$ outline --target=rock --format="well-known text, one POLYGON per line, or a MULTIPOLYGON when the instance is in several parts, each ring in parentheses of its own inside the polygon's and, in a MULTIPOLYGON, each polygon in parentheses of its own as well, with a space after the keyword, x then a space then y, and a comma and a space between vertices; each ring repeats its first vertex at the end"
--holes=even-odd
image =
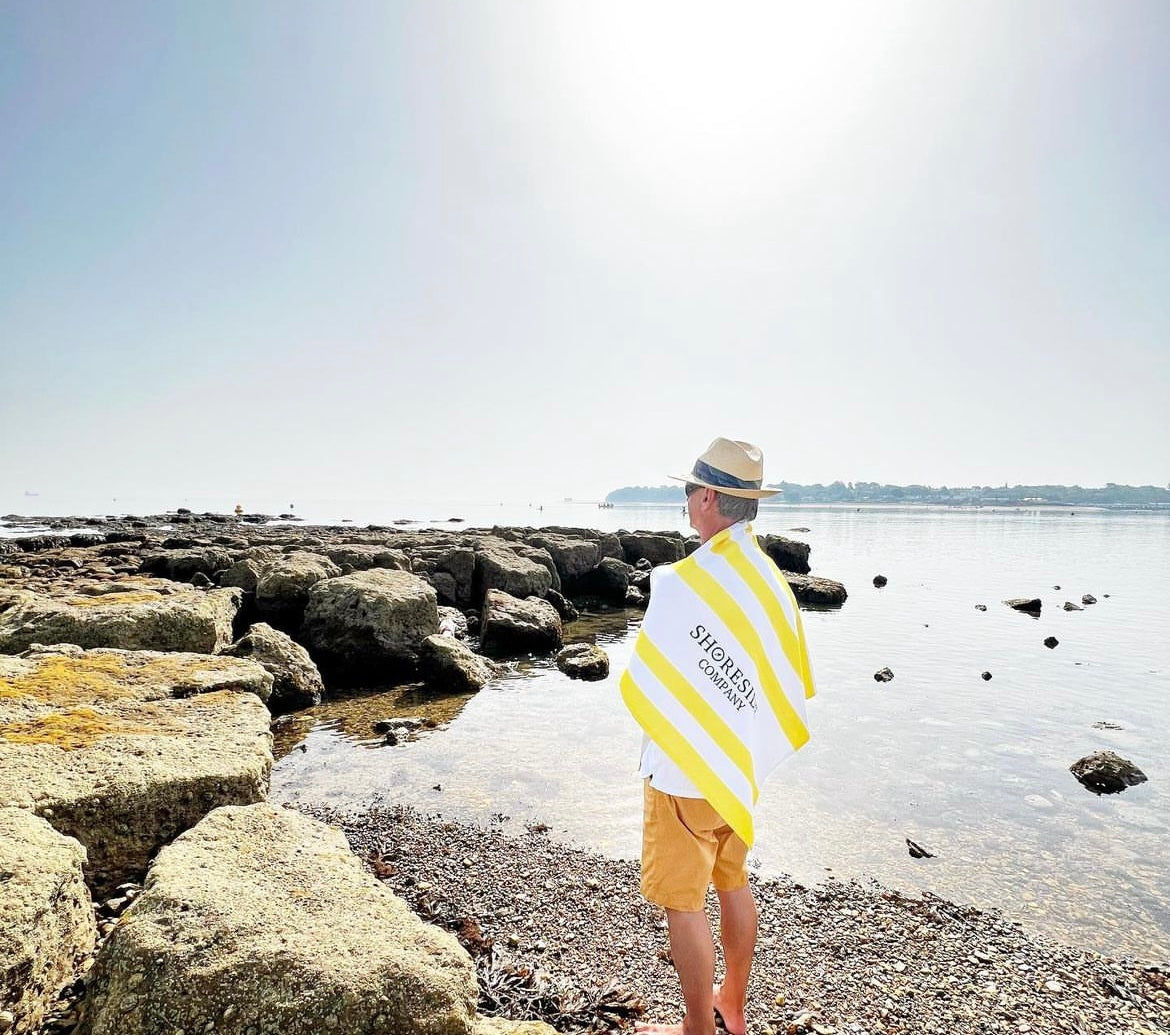
POLYGON ((329 547, 322 547, 320 553, 337 565, 343 575, 355 571, 378 568, 407 571, 412 571, 410 559, 404 551, 370 544, 351 544, 329 547))
POLYGON ((684 558, 685 554, 682 536, 639 532, 618 534, 625 562, 632 565, 641 559, 647 560, 654 566, 676 562, 684 558))
POLYGON ((267 703, 272 712, 278 713, 311 707, 320 703, 324 689, 320 673, 308 652, 288 636, 264 623, 257 623, 249 628, 246 634, 223 652, 223 656, 249 659, 262 665, 273 677, 272 693, 267 703))
POLYGON ((883 588, 889 583, 886 576, 879 574, 874 576, 873 581, 873 585, 878 588, 883 588))
POLYGON ((173 1035, 177 1028, 190 1033, 214 1031, 221 1035, 409 1032, 421 1035, 468 1035, 474 1022, 477 986, 472 961, 451 935, 416 918, 407 905, 362 868, 339 831, 285 809, 263 804, 219 809, 158 854, 142 893, 115 927, 90 976, 85 1013, 77 1035, 173 1035))
POLYGON ((886 666, 874 673, 874 680, 883 683, 891 681, 894 677, 894 674, 891 669, 886 666))
POLYGON ((600 544, 596 541, 573 538, 552 533, 540 533, 528 536, 527 541, 530 545, 544 549, 551 557, 556 567, 560 579, 566 587, 571 587, 574 581, 589 572, 600 563, 602 556, 600 544))
POLYGON ((262 548, 262 552, 257 550, 251 555, 239 559, 217 575, 219 585, 225 587, 238 587, 248 593, 254 594, 260 577, 267 566, 280 556, 279 551, 269 548, 262 548))
POLYGON ((469 631, 467 618, 458 608, 447 606, 438 606, 439 634, 448 632, 456 638, 461 640, 467 638, 469 631))
POLYGON ((1047 636, 1044 641, 1044 645, 1050 649, 1054 649, 1059 644, 1059 640, 1054 636, 1047 636))
POLYGON ((199 589, 208 589, 214 586, 212 579, 202 572, 197 572, 189 581, 192 586, 199 589))
POLYGON ((986 612, 988 607, 984 604, 976 604, 975 609, 982 612, 986 612))
POLYGON ((83 879, 85 850, 77 840, 61 835, 45 821, 26 809, 0 807, 0 1015, 9 1014, 8 1024, 0 1023, 0 1031, 30 1032, 38 1030, 46 1012, 53 1005, 59 990, 73 979, 77 963, 95 947, 97 932, 92 902, 83 879))
POLYGON ((624 603, 633 568, 625 562, 614 558, 606 557, 601 560, 596 568, 577 579, 575 583, 575 590, 583 595, 595 597, 614 603, 624 603))
POLYGON ((782 571, 789 571, 799 574, 808 574, 810 570, 809 558, 810 554, 810 545, 777 535, 757 535, 757 542, 764 551, 782 571))
POLYGON ((1087 788, 1098 794, 1107 794, 1118 793, 1131 786, 1146 782, 1148 778, 1132 761, 1125 759, 1111 751, 1100 751, 1081 758, 1071 766, 1069 771, 1087 788))
POLYGON ((563 633, 560 617, 553 606, 546 601, 533 596, 520 600, 498 589, 487 591, 482 612, 480 638, 485 652, 500 654, 552 651, 561 645, 563 633))
POLYGON ((218 571, 228 568, 233 562, 231 554, 219 547, 202 546, 183 549, 173 549, 146 555, 141 562, 140 571, 179 582, 187 582, 196 574, 209 576, 218 571))
POLYGON ((571 678, 594 681, 606 678, 611 670, 608 654, 601 648, 589 643, 575 643, 564 647, 558 654, 556 660, 557 667, 571 678))
POLYGON ((1125 728, 1118 724, 1108 721, 1103 720, 1092 723, 1092 727, 1096 729, 1111 730, 1121 730, 1125 728))
POLYGON ((319 555, 297 551, 280 556, 263 569, 256 587, 256 603, 260 614, 272 625, 284 631, 295 633, 299 627, 309 598, 310 591, 317 583, 341 575, 341 569, 329 559, 319 555))
POLYGON ((906 838, 905 840, 910 856, 914 858, 934 858, 934 854, 913 840, 906 838))
POLYGON ((536 1020, 511 1020, 499 1017, 477 1017, 473 1031, 473 1035, 555 1035, 556 1030, 545 1022, 536 1020))
POLYGON ((64 646, 31 650, 20 657, 0 657, 0 805, 16 805, 47 818, 58 831, 79 840, 88 849, 87 882, 100 896, 124 881, 140 877, 154 852, 218 805, 259 801, 266 795, 272 762, 270 716, 262 702, 271 692, 272 676, 256 663, 239 659, 190 654, 93 650, 64 646))
POLYGON ((1082 611, 1084 608, 1070 601, 1065 601, 1063 605, 1063 610, 1068 611, 1082 611))
POLYGON ((1040 613, 1042 606, 1042 601, 1038 598, 1013 598, 1004 600, 1003 603, 1014 610, 1020 611, 1035 616, 1040 613))
POLYGON ((647 599, 645 594, 640 589, 635 586, 631 585, 627 590, 623 603, 625 607, 645 608, 647 605, 647 599))
POLYGON ((561 593, 555 590, 550 590, 546 598, 555 608, 564 623, 579 620, 580 614, 576 606, 561 593))
POLYGON ((434 589, 419 576, 403 571, 374 569, 318 582, 310 590, 300 637, 326 675, 346 683, 368 679, 384 681, 397 673, 412 669, 417 661, 419 646, 424 639, 438 632, 437 598, 434 589))
POLYGON ((1083 605, 1092 605, 1097 603, 1097 599, 1091 594, 1086 593, 1082 597, 1081 601, 1083 605))
POLYGON ((981 673, 981 677, 984 681, 988 681, 992 679, 992 673, 989 671, 985 671, 981 673))
POLYGON ((419 652, 419 673, 430 688, 447 693, 471 693, 479 690, 493 677, 494 671, 491 663, 477 655, 464 643, 449 636, 433 635, 423 640, 419 652))
POLYGON ((552 574, 546 565, 528 557, 521 556, 500 541, 482 547, 476 554, 476 574, 475 579, 479 597, 485 597, 492 589, 498 589, 512 596, 521 598, 531 596, 544 597, 553 586, 552 574))
POLYGON ((840 583, 830 579, 794 573, 784 572, 784 576, 799 604, 803 606, 819 608, 839 608, 847 598, 846 588, 840 583))
POLYGON ((176 588, 167 582, 168 593, 136 587, 109 592, 51 597, 23 590, 0 592, 0 653, 17 654, 35 644, 72 643, 84 648, 105 647, 122 649, 214 653, 232 643, 232 624, 242 599, 239 589, 201 591, 188 587, 176 588))

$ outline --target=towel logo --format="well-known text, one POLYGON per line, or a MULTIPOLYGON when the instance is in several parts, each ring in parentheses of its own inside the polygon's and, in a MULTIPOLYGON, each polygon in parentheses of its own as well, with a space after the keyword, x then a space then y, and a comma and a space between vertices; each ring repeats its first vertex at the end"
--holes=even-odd
POLYGON ((754 684, 731 655, 702 624, 696 624, 689 635, 705 653, 698 661, 699 670, 739 713, 746 704, 754 712, 758 711, 757 693, 754 684))

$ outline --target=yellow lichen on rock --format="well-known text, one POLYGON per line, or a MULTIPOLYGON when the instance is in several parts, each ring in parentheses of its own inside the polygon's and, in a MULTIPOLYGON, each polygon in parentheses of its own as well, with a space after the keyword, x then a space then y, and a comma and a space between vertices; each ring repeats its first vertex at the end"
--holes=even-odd
POLYGON ((28 721, 0 725, 0 739, 11 743, 49 745, 68 751, 85 748, 104 737, 115 735, 145 735, 156 734, 160 731, 102 714, 91 708, 79 707, 69 711, 50 713, 28 721))
POLYGON ((162 594, 152 591, 120 591, 71 597, 64 601, 71 606, 81 607, 124 606, 131 605, 159 603, 165 599, 162 594))

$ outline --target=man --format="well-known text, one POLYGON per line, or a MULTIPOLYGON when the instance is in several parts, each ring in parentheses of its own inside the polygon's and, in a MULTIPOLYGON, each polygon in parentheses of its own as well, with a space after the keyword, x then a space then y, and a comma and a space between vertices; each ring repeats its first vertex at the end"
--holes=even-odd
POLYGON ((685 477, 688 518, 702 545, 687 559, 654 570, 650 604, 621 685, 623 699, 645 733, 640 770, 644 783, 642 894, 666 910, 672 955, 687 1009, 680 1025, 641 1025, 639 1030, 697 1035, 712 1035, 717 1020, 732 1035, 744 1035, 747 986, 756 942, 757 912, 746 872, 746 857, 754 836, 752 814, 761 784, 776 765, 808 741, 803 702, 815 693, 798 608, 784 577, 758 545, 748 522, 756 516, 758 500, 779 491, 763 488, 763 453, 750 443, 717 438, 685 477), (720 933, 726 967, 723 983, 714 986, 714 945, 704 906, 708 884, 714 883, 720 906, 720 933))

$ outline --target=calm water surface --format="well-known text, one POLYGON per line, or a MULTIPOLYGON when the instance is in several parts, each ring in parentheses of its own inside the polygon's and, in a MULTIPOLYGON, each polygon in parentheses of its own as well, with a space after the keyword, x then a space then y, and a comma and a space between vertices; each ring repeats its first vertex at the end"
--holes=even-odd
MULTIPOLYGON (((803 881, 870 877, 905 891, 924 889, 961 901, 1000 908, 1036 931, 1115 954, 1170 959, 1170 768, 1167 764, 1170 657, 1166 576, 1170 569, 1170 516, 1053 511, 855 510, 789 508, 767 511, 756 527, 769 532, 807 525, 814 572, 843 580, 851 595, 842 611, 805 614, 819 694, 811 706, 812 742, 769 780, 761 800, 755 858, 762 872, 786 872, 803 881), (1106 747, 1134 759, 1150 781, 1116 796, 1096 797, 1077 784, 1067 767, 1084 754, 1106 747), (1039 620, 1003 607, 1003 598, 1035 595, 1045 603, 1039 620), (906 836, 938 853, 933 860, 910 859, 906 836), (1060 605, 1094 593, 1099 604, 1068 613, 1060 605), (877 684, 872 674, 885 665, 896 673, 892 683, 877 684), (882 591, 871 585, 879 571, 890 579, 882 591), (1098 720, 1116 723, 1121 730, 1095 729, 1098 720), (1054 651, 1042 644, 1050 634, 1061 642, 1054 651)), ((566 640, 595 639, 609 651, 614 674, 602 683, 570 682, 546 658, 517 664, 475 696, 434 700, 414 688, 354 697, 279 722, 273 797, 346 806, 402 801, 480 822, 505 813, 512 825, 541 820, 562 840, 628 858, 639 852, 640 787, 634 771, 640 736, 617 696, 617 678, 629 655, 639 615, 617 611, 567 627, 566 640), (442 728, 395 747, 382 747, 369 728, 373 719, 396 714, 433 716, 442 728)), ((507 519, 610 527, 683 528, 677 508, 551 509, 507 519)))

